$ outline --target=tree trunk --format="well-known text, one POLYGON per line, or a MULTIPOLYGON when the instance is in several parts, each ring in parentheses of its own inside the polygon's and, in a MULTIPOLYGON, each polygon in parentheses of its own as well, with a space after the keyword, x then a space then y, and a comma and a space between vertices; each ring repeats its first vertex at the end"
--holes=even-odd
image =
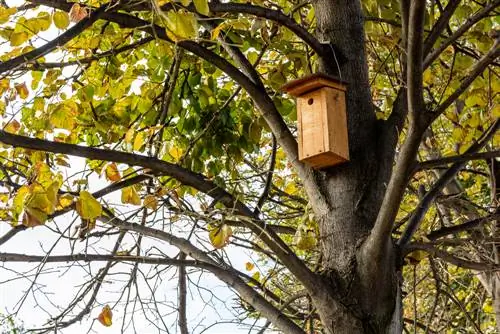
POLYGON ((396 304, 398 279, 396 268, 394 247, 388 243, 383 263, 372 264, 376 269, 365 270, 363 260, 358 253, 361 245, 368 235, 376 219, 391 171, 395 147, 382 147, 380 130, 382 126, 376 119, 372 105, 364 43, 363 17, 360 2, 349 0, 317 0, 313 2, 317 21, 317 36, 321 42, 335 44, 347 61, 340 63, 341 55, 336 55, 330 59, 324 59, 321 67, 323 71, 337 76, 349 84, 346 96, 350 158, 349 162, 321 173, 319 177, 326 187, 326 195, 330 208, 328 212, 315 212, 319 222, 323 260, 324 276, 333 290, 315 302, 326 331, 330 333, 388 333, 391 328, 397 328, 401 312, 397 311, 396 319, 392 319, 396 304), (346 308, 332 308, 328 298, 333 298, 346 308))

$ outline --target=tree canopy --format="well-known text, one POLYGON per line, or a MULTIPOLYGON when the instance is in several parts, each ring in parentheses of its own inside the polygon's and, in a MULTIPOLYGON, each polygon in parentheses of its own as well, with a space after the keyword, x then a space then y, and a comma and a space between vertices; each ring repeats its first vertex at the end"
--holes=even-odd
POLYGON ((500 177, 499 92, 499 0, 476 1, 460 0, 364 0, 347 6, 345 0, 285 0, 217 1, 202 0, 100 1, 30 0, 22 2, 0 0, 0 201, 1 289, 14 296, 0 304, 7 325, 19 318, 24 327, 41 334, 75 326, 99 332, 102 325, 122 332, 221 333, 223 328, 239 328, 255 334, 275 330, 287 333, 332 333, 329 313, 348 310, 371 325, 364 324, 364 333, 380 333, 374 329, 391 319, 366 309, 390 298, 389 312, 401 321, 400 331, 425 333, 494 333, 500 317, 500 285, 498 249, 498 198, 500 177), (295 99, 281 90, 286 82, 323 71, 346 81, 351 162, 317 171, 297 158, 297 113, 295 99), (373 290, 375 304, 356 295, 359 285, 362 296, 373 290), (391 280, 388 288, 378 298, 377 285, 391 280), (335 32, 337 26, 349 32, 344 38, 335 32))

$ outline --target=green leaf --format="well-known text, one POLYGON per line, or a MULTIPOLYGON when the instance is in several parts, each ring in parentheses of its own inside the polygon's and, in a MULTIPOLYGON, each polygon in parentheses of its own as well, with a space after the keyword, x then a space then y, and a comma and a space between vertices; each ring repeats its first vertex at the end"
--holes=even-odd
POLYGON ((195 39, 198 35, 198 26, 195 15, 193 13, 169 11, 165 17, 167 25, 167 33, 170 32, 170 37, 176 41, 188 39, 195 39))
POLYGON ((208 0, 193 0, 195 7, 198 12, 203 15, 208 15, 210 11, 209 9, 208 0))
POLYGON ((69 15, 65 12, 60 11, 56 11, 53 16, 53 20, 55 25, 58 29, 65 29, 69 26, 70 22, 70 20, 69 15))

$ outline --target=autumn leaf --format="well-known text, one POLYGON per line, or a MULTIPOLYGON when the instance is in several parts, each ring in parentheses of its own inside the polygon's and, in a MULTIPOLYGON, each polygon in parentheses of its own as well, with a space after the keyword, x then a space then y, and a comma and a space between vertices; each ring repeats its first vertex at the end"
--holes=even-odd
POLYGON ((118 170, 116 163, 109 163, 105 168, 105 174, 107 179, 113 182, 116 182, 121 180, 121 176, 118 170))
POLYGON ((134 186, 130 186, 122 189, 121 197, 121 201, 124 205, 125 204, 141 205, 141 200, 134 186))
POLYGON ((102 206, 89 192, 85 191, 81 191, 76 203, 76 210, 80 216, 84 219, 91 220, 96 218, 100 216, 102 212, 102 206))
POLYGON ((16 134, 20 128, 21 125, 20 124, 17 120, 10 120, 4 127, 4 131, 8 132, 9 133, 16 134))
POLYGON ((9 39, 11 47, 12 46, 19 46, 21 45, 29 39, 29 35, 27 32, 23 31, 19 32, 12 32, 9 39))
POLYGON ((23 219, 22 222, 24 226, 29 227, 33 227, 41 225, 43 225, 46 221, 48 217, 46 213, 36 208, 26 207, 23 215, 23 219))
POLYGON ((229 239, 232 235, 232 231, 231 227, 226 224, 221 224, 223 225, 213 227, 209 227, 209 238, 212 245, 217 249, 223 248, 224 247, 229 243, 229 239))
POLYGON ((105 305, 102 310, 97 319, 103 325, 107 327, 108 327, 112 325, 112 313, 111 309, 109 305, 105 305))
POLYGON ((245 267, 245 268, 247 271, 251 271, 253 270, 255 266, 254 264, 250 262, 246 262, 245 267))
POLYGON ((78 22, 85 18, 88 15, 87 11, 85 7, 81 7, 78 3, 75 3, 71 8, 69 14, 70 19, 74 22, 78 22))
POLYGON ((26 99, 28 97, 29 93, 28 89, 25 83, 21 83, 23 84, 19 84, 15 85, 15 89, 19 95, 22 99, 26 99))
POLYGON ((57 11, 53 14, 53 19, 55 26, 59 29, 65 29, 69 26, 70 22, 70 18, 67 12, 57 11))
POLYGON ((147 208, 152 210, 156 210, 158 207, 158 200, 156 197, 156 196, 150 194, 150 195, 145 196, 143 201, 143 205, 147 208))
POLYGON ((182 149, 181 149, 177 147, 171 147, 169 150, 169 154, 176 160, 174 161, 179 161, 182 156, 183 152, 182 149))

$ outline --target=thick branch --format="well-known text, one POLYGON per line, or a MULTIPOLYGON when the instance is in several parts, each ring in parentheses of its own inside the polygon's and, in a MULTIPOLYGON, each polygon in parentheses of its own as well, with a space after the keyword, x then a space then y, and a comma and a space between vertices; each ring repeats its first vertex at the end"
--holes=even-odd
POLYGON ((60 153, 97 160, 110 161, 127 164, 133 166, 140 166, 162 174, 173 177, 183 184, 190 186, 210 196, 241 215, 250 218, 245 224, 252 232, 256 234, 297 277, 312 292, 318 292, 317 276, 309 270, 305 264, 301 261, 273 230, 267 228, 263 222, 257 219, 250 209, 227 192, 207 179, 203 175, 192 172, 180 166, 154 158, 135 154, 96 148, 86 147, 73 144, 60 143, 11 134, 0 129, 0 142, 8 145, 55 153, 60 153))
MULTIPOLYGON (((306 43, 321 57, 330 57, 331 53, 330 45, 323 44, 319 41, 303 27, 298 24, 291 18, 287 16, 280 11, 262 7, 246 3, 229 3, 216 1, 212 1, 210 4, 210 10, 215 13, 232 13, 239 14, 241 13, 253 15, 257 17, 264 18, 275 22, 287 28, 291 31, 306 43)), ((341 55, 340 50, 334 48, 336 54, 341 55)))
POLYGON ((500 150, 491 151, 478 153, 467 153, 460 155, 453 156, 424 161, 419 163, 416 167, 414 172, 426 169, 431 169, 452 163, 459 162, 466 162, 474 160, 482 160, 491 159, 495 158, 500 157, 500 150))
POLYGON ((431 255, 438 257, 444 261, 452 264, 459 267, 479 271, 496 271, 500 270, 500 265, 492 263, 484 263, 472 261, 461 258, 456 257, 448 253, 435 248, 433 245, 429 245, 424 243, 412 243, 405 248, 405 253, 407 254, 412 251, 417 250, 423 250, 431 255))
POLYGON ((62 34, 53 40, 43 46, 4 62, 0 63, 0 74, 12 70, 21 65, 32 61, 44 56, 59 47, 64 45, 77 36, 86 29, 90 27, 93 23, 103 16, 108 5, 107 4, 102 6, 87 17, 79 22, 62 34))
MULTIPOLYGON (((392 226, 397 214, 408 180, 408 176, 414 163, 421 139, 423 131, 421 125, 422 114, 424 106, 422 88, 422 48, 425 6, 425 0, 411 1, 410 8, 408 30, 408 37, 407 78, 408 76, 407 91, 408 109, 410 116, 410 125, 408 131, 408 135, 402 147, 400 152, 386 191, 379 213, 372 231, 363 248, 363 253, 368 257, 375 256, 375 261, 377 261, 384 251, 391 236, 392 226)), ((408 5, 405 1, 402 5, 408 5)))
POLYGON ((440 229, 432 232, 427 235, 428 240, 435 240, 448 235, 455 234, 477 228, 491 221, 494 221, 500 219, 500 213, 495 213, 485 217, 481 217, 458 225, 452 226, 447 226, 440 229))

